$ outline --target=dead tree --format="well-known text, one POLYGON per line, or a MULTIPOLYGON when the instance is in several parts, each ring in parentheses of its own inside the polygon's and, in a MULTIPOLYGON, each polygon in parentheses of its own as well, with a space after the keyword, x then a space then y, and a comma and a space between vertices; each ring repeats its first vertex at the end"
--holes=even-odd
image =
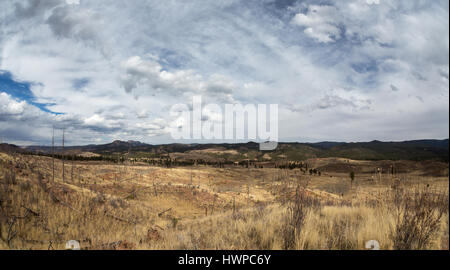
POLYGON ((64 183, 65 181, 65 175, 64 158, 65 160, 64 155, 64 141, 65 133, 65 129, 63 128, 62 144, 62 179, 64 183))
POLYGON ((247 188, 247 205, 249 205, 250 201, 250 188, 248 183, 247 188))
POLYGON ((73 155, 72 154, 72 158, 71 171, 71 181, 73 184, 73 180, 74 168, 74 160, 75 156, 73 155))
POLYGON ((160 217, 167 212, 171 211, 172 209, 173 208, 168 208, 170 209, 167 209, 159 213, 158 212, 158 217, 160 217))
POLYGON ((54 174, 55 172, 54 155, 54 127, 53 125, 52 134, 52 182, 56 181, 55 180, 54 174))
POLYGON ((381 168, 377 168, 378 178, 379 178, 379 182, 381 182, 382 178, 382 168, 380 167, 381 168))

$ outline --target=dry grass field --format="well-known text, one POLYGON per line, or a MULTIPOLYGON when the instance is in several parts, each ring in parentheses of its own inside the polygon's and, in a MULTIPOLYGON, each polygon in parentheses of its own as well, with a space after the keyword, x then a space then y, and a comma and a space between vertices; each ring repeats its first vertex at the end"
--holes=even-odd
POLYGON ((449 249, 449 232, 448 197, 449 191, 448 164, 409 162, 396 162, 398 173, 390 174, 386 168, 376 174, 376 168, 389 166, 392 162, 380 162, 325 159, 308 160, 312 167, 320 170, 320 175, 303 172, 299 169, 259 168, 235 166, 220 168, 201 165, 197 166, 165 168, 146 164, 118 164, 102 162, 65 161, 63 178, 63 161, 45 157, 0 153, 0 249, 65 249, 66 242, 73 239, 79 241, 82 249, 299 249, 364 249, 367 241, 378 240, 381 249, 449 249), (355 171, 355 178, 352 182, 348 170, 355 171))

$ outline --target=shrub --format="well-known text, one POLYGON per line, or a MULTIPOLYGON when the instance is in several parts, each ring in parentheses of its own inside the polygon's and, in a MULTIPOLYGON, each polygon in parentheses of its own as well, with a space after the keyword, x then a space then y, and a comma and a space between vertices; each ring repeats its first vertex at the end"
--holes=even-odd
POLYGON ((9 171, 9 172, 7 171, 4 176, 4 181, 5 179, 6 184, 11 185, 16 185, 17 183, 16 179, 16 175, 14 171, 9 171))
POLYGON ((293 200, 288 205, 287 210, 287 214, 285 218, 285 223, 282 234, 283 234, 283 249, 287 250, 295 248, 296 240, 302 229, 307 214, 309 210, 315 208, 320 210, 321 205, 320 201, 308 195, 306 189, 298 186, 296 190, 295 196, 293 200))
POLYGON ((428 247, 435 233, 439 231, 441 225, 440 223, 444 213, 448 212, 448 194, 431 192, 428 188, 408 192, 400 188, 396 188, 394 195, 394 203, 396 206, 396 223, 391 234, 391 238, 395 249, 401 250, 424 249, 428 247))

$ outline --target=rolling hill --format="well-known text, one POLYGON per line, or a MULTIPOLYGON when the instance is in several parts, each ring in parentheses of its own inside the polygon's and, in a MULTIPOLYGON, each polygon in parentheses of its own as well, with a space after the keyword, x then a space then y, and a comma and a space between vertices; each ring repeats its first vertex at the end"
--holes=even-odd
MULTIPOLYGON (((309 158, 316 158, 337 157, 358 160, 433 160, 449 162, 449 139, 444 140, 420 140, 397 142, 383 142, 379 141, 348 143, 340 142, 300 143, 279 143, 278 148, 272 151, 264 152, 260 152, 258 143, 253 142, 232 144, 177 144, 155 145, 134 141, 122 141, 118 140, 108 144, 65 147, 66 153, 76 154, 84 152, 92 152, 100 155, 135 154, 146 155, 151 154, 155 156, 174 153, 183 153, 188 154, 195 151, 211 149, 215 149, 214 153, 204 151, 205 155, 226 155, 231 159, 237 159, 262 157, 266 153, 273 160, 287 159, 290 160, 305 160, 309 158), (229 150, 235 150, 236 154, 224 154, 229 150), (220 150, 224 153, 220 154, 220 150)), ((20 148, 20 151, 26 151, 36 153, 51 153, 51 147, 47 146, 30 146, 20 148)), ((55 147, 55 151, 60 154, 62 147, 55 147)), ((18 150, 18 146, 10 146, 9 148, 18 150)), ((1 147, 6 149, 6 145, 1 147)))

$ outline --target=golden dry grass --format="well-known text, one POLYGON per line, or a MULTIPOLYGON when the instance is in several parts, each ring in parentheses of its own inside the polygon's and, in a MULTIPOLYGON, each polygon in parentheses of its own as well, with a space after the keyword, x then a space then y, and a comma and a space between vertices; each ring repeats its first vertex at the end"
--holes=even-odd
MULTIPOLYGON (((320 207, 305 208, 305 220, 295 235, 295 249, 365 249, 366 240, 379 240, 382 249, 394 249, 392 233, 398 222, 392 197, 393 186, 400 182, 403 189, 415 190, 420 186, 427 186, 433 192, 445 192, 448 199, 448 178, 401 175, 394 178, 386 175, 381 181, 371 181, 371 175, 358 175, 354 185, 350 186, 348 176, 341 174, 328 174, 320 176, 310 176, 296 170, 228 168, 214 168, 202 166, 181 168, 167 168, 110 164, 98 162, 65 162, 65 182, 62 181, 62 161, 55 161, 55 182, 52 181, 52 162, 51 158, 6 154, 0 152, 0 197, 1 203, 0 224, 0 249, 64 249, 66 241, 73 239, 80 241, 82 248, 89 249, 283 249, 286 239, 288 207, 298 186, 302 186, 306 195, 320 201, 320 207)), ((439 222, 439 229, 431 237, 426 249, 448 249, 448 209, 439 222)))

